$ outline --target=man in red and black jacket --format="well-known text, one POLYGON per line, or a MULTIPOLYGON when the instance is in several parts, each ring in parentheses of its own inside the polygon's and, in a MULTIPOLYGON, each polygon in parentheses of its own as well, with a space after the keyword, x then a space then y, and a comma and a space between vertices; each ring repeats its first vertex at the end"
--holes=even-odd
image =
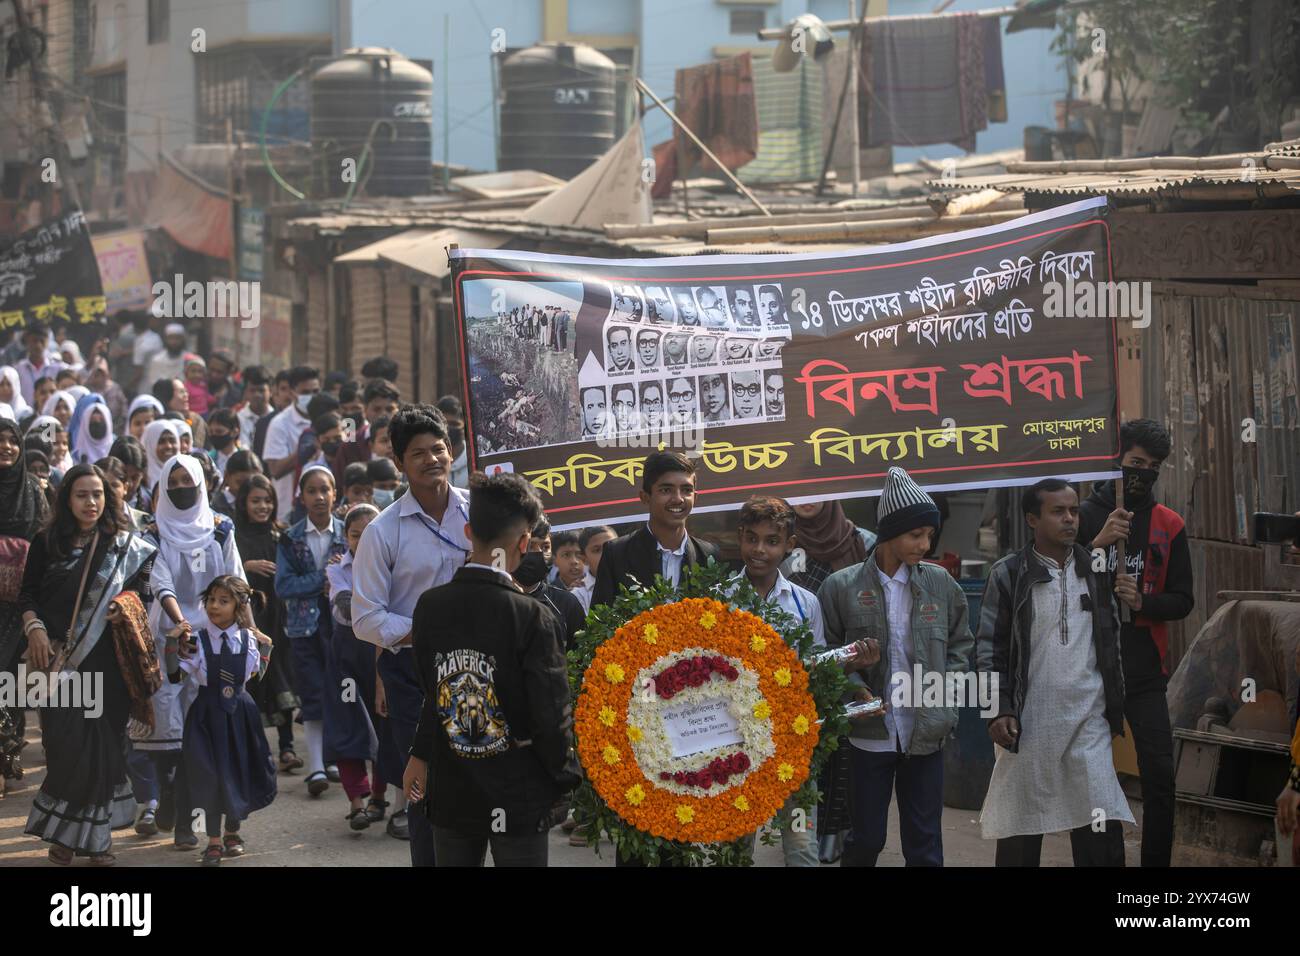
POLYGON ((1184 521, 1176 512, 1156 502, 1152 493, 1161 465, 1171 452, 1171 440, 1166 428, 1151 419, 1137 419, 1121 425, 1121 463, 1124 485, 1124 508, 1117 508, 1113 482, 1100 482, 1081 507, 1079 540, 1092 549, 1105 548, 1108 571, 1116 572, 1118 540, 1126 539, 1126 569, 1115 577, 1114 590, 1122 609, 1121 648, 1126 691, 1125 715, 1132 730, 1140 775, 1143 807, 1141 860, 1144 868, 1170 865, 1174 824, 1174 778, 1172 733, 1165 690, 1169 678, 1167 622, 1184 619, 1194 607, 1192 568, 1184 521))

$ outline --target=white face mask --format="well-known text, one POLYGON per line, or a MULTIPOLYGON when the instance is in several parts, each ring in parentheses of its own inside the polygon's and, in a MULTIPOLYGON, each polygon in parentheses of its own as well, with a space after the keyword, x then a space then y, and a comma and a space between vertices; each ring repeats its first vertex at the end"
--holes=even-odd
POLYGON ((307 415, 310 402, 314 396, 310 393, 296 396, 295 403, 298 409, 304 416, 307 415))
POLYGON ((396 493, 394 489, 383 489, 377 488, 373 490, 372 496, 375 504, 381 511, 394 501, 396 493))

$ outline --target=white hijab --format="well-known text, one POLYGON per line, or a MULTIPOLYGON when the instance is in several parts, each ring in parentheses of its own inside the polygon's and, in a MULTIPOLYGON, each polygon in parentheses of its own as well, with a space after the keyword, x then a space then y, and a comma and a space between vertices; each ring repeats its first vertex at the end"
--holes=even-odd
POLYGON ((156 398, 149 394, 141 394, 134 398, 129 404, 127 412, 127 426, 129 426, 132 417, 139 409, 148 407, 153 410, 155 420, 162 418, 165 414, 164 406, 156 398))
POLYGON ((160 547, 159 559, 165 561, 177 586, 178 599, 183 606, 197 602, 199 594, 213 578, 232 571, 226 567, 223 551, 214 534, 214 517, 208 500, 202 467, 191 454, 177 454, 168 459, 161 468, 155 515, 160 547), (177 508, 168 493, 168 479, 174 468, 179 466, 188 473, 198 492, 195 504, 184 510, 177 508))
POLYGON ((13 396, 9 403, 16 416, 13 420, 18 421, 31 410, 22 393, 20 380, 17 370, 10 365, 0 366, 0 375, 11 385, 13 396))
POLYGON ((189 438, 191 442, 191 450, 193 450, 193 431, 191 426, 186 421, 180 420, 173 420, 178 434, 178 447, 181 435, 189 438))
POLYGON ((163 469, 164 463, 157 458, 157 446, 161 437, 165 432, 170 434, 176 439, 179 450, 179 436, 175 420, 159 419, 150 423, 145 429, 142 436, 142 443, 146 452, 147 475, 146 476, 147 488, 151 490, 157 484, 164 473, 163 469))
MULTIPOLYGON (((43 440, 54 446, 54 433, 65 430, 57 419, 50 415, 41 415, 34 419, 29 425, 25 434, 36 433, 43 440)), ((56 460, 51 457, 50 467, 64 473, 73 466, 70 450, 61 460, 56 460)))
POLYGON ((70 414, 75 410, 76 400, 67 390, 57 390, 47 399, 41 410, 42 416, 53 416, 55 409, 60 401, 66 404, 70 414))
POLYGON ((90 388, 79 384, 71 386, 66 390, 75 400, 79 400, 90 393, 90 388))
POLYGON ((107 406, 101 402, 97 402, 84 409, 78 423, 76 434, 72 436, 72 453, 75 461, 82 463, 93 463, 109 455, 114 439, 112 415, 107 406), (96 439, 89 434, 90 417, 97 411, 103 416, 107 430, 102 438, 96 439))

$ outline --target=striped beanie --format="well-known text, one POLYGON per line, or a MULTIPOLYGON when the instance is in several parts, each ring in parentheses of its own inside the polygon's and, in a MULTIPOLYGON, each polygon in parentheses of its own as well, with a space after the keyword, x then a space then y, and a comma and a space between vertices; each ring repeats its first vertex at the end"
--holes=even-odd
POLYGON ((885 486, 880 497, 877 514, 877 532, 879 542, 895 538, 911 530, 925 526, 933 527, 938 532, 940 525, 940 512, 933 499, 920 488, 903 468, 895 466, 888 470, 885 486))

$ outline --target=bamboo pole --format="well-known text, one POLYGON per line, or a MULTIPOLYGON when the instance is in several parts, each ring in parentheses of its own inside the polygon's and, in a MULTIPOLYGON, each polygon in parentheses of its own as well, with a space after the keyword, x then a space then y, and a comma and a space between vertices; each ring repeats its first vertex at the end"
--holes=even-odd
POLYGON ((911 238, 999 224, 1024 214, 1020 209, 949 217, 928 216, 872 222, 841 222, 780 227, 756 227, 707 230, 708 244, 737 244, 763 242, 827 242, 866 239, 911 238))
POLYGON ((849 221, 869 221, 920 216, 933 211, 932 205, 919 203, 885 209, 865 210, 857 212, 835 211, 816 213, 791 213, 756 216, 723 217, 691 221, 680 221, 651 224, 607 224, 603 228, 609 238, 640 238, 658 236, 704 237, 710 229, 729 228, 740 228, 750 225, 788 225, 849 221))

